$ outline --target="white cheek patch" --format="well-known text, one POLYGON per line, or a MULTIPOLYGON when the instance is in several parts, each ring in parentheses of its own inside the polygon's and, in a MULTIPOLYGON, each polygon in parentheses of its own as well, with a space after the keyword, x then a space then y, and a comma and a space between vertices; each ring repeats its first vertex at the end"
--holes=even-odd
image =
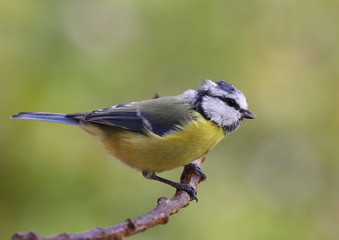
POLYGON ((205 96, 202 102, 202 107, 204 111, 205 114, 214 122, 221 126, 227 126, 231 125, 235 123, 241 118, 241 114, 237 110, 232 107, 228 106, 228 105, 218 98, 212 98, 214 97, 205 96))

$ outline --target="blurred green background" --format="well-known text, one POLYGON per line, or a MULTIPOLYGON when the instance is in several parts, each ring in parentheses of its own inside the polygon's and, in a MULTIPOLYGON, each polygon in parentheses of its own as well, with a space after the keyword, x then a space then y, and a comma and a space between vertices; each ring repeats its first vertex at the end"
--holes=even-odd
MULTIPOLYGON (((13 232, 35 230, 44 235, 52 235, 62 232, 82 232, 97 226, 107 227, 129 218, 140 216, 154 207, 159 196, 173 196, 174 190, 159 183, 144 180, 141 174, 120 164, 105 152, 95 138, 75 127, 44 122, 11 120, 9 116, 21 111, 44 111, 69 113, 87 111, 122 103, 150 98, 157 92, 163 96, 179 94, 189 88, 198 88, 204 79, 229 81, 246 94, 251 110, 258 116, 256 120, 246 121, 236 133, 229 136, 211 152, 203 166, 208 176, 207 181, 199 186, 199 200, 172 217, 167 225, 154 228, 130 239, 230 239, 235 240, 308 239, 339 239, 339 137, 339 39, 338 16, 339 2, 335 0, 237 0, 184 1, 174 0, 152 1, 121 0, 109 1, 72 0, 46 1, 37 0, 19 1, 1 0, 0 5, 0 126, 0 231, 1 239, 9 239, 13 232)), ((174 180, 179 179, 181 168, 161 175, 174 180)))

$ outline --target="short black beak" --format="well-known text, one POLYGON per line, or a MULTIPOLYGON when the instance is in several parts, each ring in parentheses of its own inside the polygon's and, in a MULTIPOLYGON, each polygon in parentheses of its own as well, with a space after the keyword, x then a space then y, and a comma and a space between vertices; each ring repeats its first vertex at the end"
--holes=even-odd
POLYGON ((250 119, 255 119, 256 117, 254 113, 252 111, 248 110, 243 110, 242 113, 243 118, 250 119))

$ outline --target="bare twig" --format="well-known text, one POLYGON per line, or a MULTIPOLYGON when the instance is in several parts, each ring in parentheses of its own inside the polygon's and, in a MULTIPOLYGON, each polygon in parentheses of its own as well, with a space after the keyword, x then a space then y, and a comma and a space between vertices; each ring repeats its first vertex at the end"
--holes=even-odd
MULTIPOLYGON (((191 200, 189 195, 183 191, 178 191, 171 199, 163 198, 159 198, 156 208, 142 216, 134 219, 128 219, 121 223, 107 228, 96 228, 86 232, 77 234, 64 233, 54 236, 46 237, 40 236, 34 232, 30 232, 25 234, 17 233, 12 237, 12 240, 120 240, 127 236, 129 236, 141 232, 158 225, 167 223, 170 215, 177 213, 182 208, 188 206, 191 200)), ((181 177, 182 182, 191 185, 196 190, 200 180, 200 176, 197 172, 190 170, 182 173, 186 175, 181 177)), ((205 159, 204 157, 201 158, 193 161, 200 166, 205 159)))

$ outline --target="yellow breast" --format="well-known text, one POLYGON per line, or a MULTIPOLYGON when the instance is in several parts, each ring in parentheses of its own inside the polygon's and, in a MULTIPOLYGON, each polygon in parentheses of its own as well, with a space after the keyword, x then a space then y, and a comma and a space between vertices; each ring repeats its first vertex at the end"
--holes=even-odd
POLYGON ((218 143, 225 136, 223 129, 214 123, 205 119, 204 117, 197 113, 197 120, 189 123, 182 129, 177 130, 163 137, 150 132, 146 135, 117 128, 110 133, 100 137, 101 141, 110 153, 128 165, 139 170, 146 171, 153 171, 160 172, 176 168, 187 164, 204 155, 218 143))

